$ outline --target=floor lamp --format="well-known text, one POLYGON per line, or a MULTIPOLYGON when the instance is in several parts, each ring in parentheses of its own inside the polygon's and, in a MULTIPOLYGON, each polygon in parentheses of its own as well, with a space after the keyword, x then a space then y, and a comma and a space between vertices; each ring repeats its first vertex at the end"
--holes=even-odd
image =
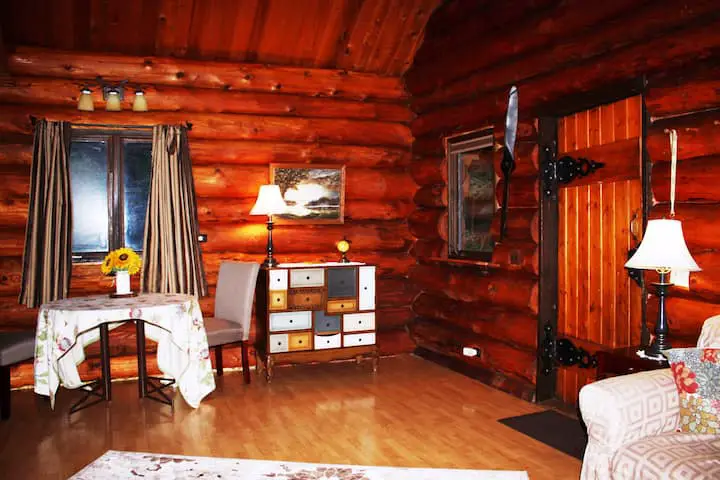
POLYGON ((257 200, 250 213, 252 215, 268 215, 267 224, 268 236, 266 249, 267 255, 262 265, 264 267, 273 267, 278 264, 277 260, 273 257, 273 245, 272 236, 273 224, 272 215, 276 214, 283 213, 287 210, 287 206, 283 199, 278 185, 270 184, 272 185, 262 185, 259 191, 257 200))
POLYGON ((672 271, 679 272, 691 272, 701 270, 690 254, 684 239, 681 222, 673 219, 658 219, 649 221, 642 241, 636 252, 625 265, 626 268, 653 270, 658 271, 660 281, 652 283, 656 290, 659 302, 658 315, 655 327, 655 339, 646 353, 657 354, 661 351, 672 348, 668 338, 668 323, 665 305, 665 300, 669 287, 673 285, 669 276, 672 271))

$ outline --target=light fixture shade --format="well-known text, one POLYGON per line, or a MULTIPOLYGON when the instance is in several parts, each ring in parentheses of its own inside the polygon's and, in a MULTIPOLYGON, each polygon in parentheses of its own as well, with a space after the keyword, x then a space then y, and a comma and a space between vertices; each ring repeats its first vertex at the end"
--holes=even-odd
POLYGON ((122 110, 119 93, 115 90, 110 90, 107 92, 106 107, 106 111, 120 111, 122 110))
POLYGON ((148 106, 146 97, 142 90, 136 90, 132 110, 136 112, 144 112, 148 111, 148 106))
POLYGON ((647 229, 638 249, 629 261, 624 266, 628 268, 641 269, 665 269, 689 271, 697 271, 701 270, 690 254, 684 239, 681 222, 673 219, 657 219, 648 221, 647 229))
POLYGON ((270 215, 282 213, 287 210, 287 206, 283 199, 278 185, 270 184, 272 185, 262 185, 259 191, 257 200, 250 213, 252 215, 270 215))
POLYGON ((94 105, 91 93, 93 92, 88 88, 83 88, 79 97, 77 109, 81 111, 94 111, 94 105))

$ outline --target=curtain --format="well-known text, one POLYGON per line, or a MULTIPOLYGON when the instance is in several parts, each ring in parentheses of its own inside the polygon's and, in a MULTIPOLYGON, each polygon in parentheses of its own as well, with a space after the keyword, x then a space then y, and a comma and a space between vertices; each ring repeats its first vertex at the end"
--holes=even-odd
POLYGON ((198 236, 199 231, 196 200, 186 127, 161 125, 153 128, 152 169, 145 228, 141 290, 147 292, 172 293, 183 293, 203 296, 207 294, 207 286, 198 236))
POLYGON ((32 165, 28 216, 23 260, 22 281, 19 302, 31 308, 39 306, 43 303, 67 297, 70 281, 72 262, 72 215, 69 168, 71 137, 71 125, 66 122, 54 122, 42 120, 35 123, 34 134, 33 161, 32 165))

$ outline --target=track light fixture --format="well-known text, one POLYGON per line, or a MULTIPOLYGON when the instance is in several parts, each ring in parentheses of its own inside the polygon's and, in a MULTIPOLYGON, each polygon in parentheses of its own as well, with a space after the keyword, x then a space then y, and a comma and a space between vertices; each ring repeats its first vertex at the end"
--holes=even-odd
MULTIPOLYGON (((130 87, 127 80, 123 80, 113 83, 105 81, 102 77, 97 77, 95 82, 86 83, 80 90, 77 109, 81 111, 94 111, 94 106, 91 87, 97 87, 103 92, 103 98, 106 103, 105 107, 106 111, 122 111, 122 102, 125 98, 125 90, 130 87)), ((144 112, 148 111, 148 105, 144 90, 139 86, 133 86, 134 96, 132 110, 136 112, 144 112)))

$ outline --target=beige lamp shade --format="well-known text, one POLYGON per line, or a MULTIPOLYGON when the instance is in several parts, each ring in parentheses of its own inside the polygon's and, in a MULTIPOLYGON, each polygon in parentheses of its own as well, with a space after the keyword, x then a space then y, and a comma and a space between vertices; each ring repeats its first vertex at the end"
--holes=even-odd
POLYGON ((118 93, 116 90, 109 90, 107 94, 106 105, 106 111, 121 111, 122 107, 121 107, 119 91, 118 93))
POLYGON ((94 106, 92 96, 92 91, 88 88, 83 88, 79 97, 77 109, 81 111, 94 111, 94 106))
POLYGON ((136 112, 147 112, 148 108, 147 99, 142 90, 136 90, 132 110, 136 112))
POLYGON ((657 219, 648 221, 647 229, 638 249, 625 265, 626 268, 656 270, 665 269, 686 271, 688 272, 701 270, 690 254, 684 239, 681 222, 673 219, 657 219))
POLYGON ((274 184, 270 185, 262 185, 259 191, 257 200, 250 213, 252 215, 270 215, 282 213, 287 210, 287 206, 282 197, 279 186, 274 184))

